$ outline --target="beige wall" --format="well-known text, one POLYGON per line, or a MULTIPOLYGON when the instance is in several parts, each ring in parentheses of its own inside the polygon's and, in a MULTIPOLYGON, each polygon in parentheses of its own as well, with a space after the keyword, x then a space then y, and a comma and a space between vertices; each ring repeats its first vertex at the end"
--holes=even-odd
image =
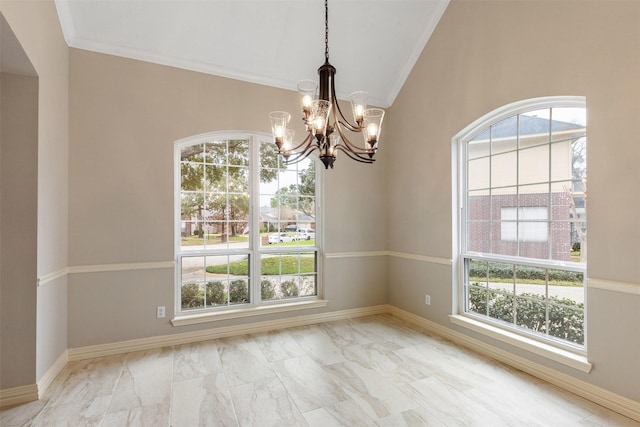
MULTIPOLYGON (((297 93, 71 48, 70 59, 70 127, 69 174, 70 266, 99 266, 103 270, 115 264, 174 260, 173 195, 173 147, 176 140, 205 132, 224 130, 246 130, 270 132, 269 111, 288 108, 294 115, 298 104, 297 93)), ((79 347, 229 325, 265 319, 244 319, 186 327, 171 327, 174 302, 174 269, 140 270, 133 269, 122 272, 98 272, 69 275, 69 348, 79 347), (158 305, 167 306, 167 319, 156 319, 155 313, 158 305)), ((335 169, 325 173, 324 205, 327 252, 365 251, 383 250, 386 242, 384 211, 384 163, 361 165, 339 157, 335 169)), ((327 311, 386 303, 385 264, 361 257, 345 260, 333 258, 326 261, 324 294, 330 301, 327 311)), ((301 315, 295 312, 281 316, 301 315)))
POLYGON ((36 215, 37 189, 38 77, 0 73, 0 237, 0 325, 0 390, 35 382, 36 376, 36 289, 37 219, 36 215))
MULTIPOLYGON (((394 135, 394 150, 389 153, 388 249, 434 257, 445 261, 452 258, 452 137, 472 122, 502 105, 529 98, 557 95, 586 96, 588 113, 589 239, 588 276, 596 279, 625 282, 640 287, 640 228, 638 222, 640 207, 640 158, 635 129, 640 106, 640 3, 624 1, 453 1, 449 6, 396 101, 389 111, 386 132, 394 135)), ((456 327, 447 319, 452 310, 452 271, 445 265, 391 258, 389 262, 389 303, 429 319, 640 402, 640 335, 637 330, 640 319, 640 295, 597 289, 588 289, 587 328, 588 352, 595 369, 589 374, 583 374, 456 327), (432 296, 432 305, 428 307, 421 303, 425 292, 432 296)))
MULTIPOLYGON (((37 176, 37 213, 34 205, 23 213, 28 216, 37 214, 37 260, 31 264, 29 284, 29 300, 8 298, 24 313, 25 335, 22 339, 31 340, 31 331, 27 325, 37 324, 35 331, 35 354, 31 350, 21 354, 22 359, 36 359, 36 365, 24 369, 3 363, 2 369, 15 370, 14 375, 20 379, 16 385, 32 384, 41 378, 67 347, 67 315, 66 304, 67 276, 55 274, 68 267, 67 256, 68 226, 67 208, 68 202, 67 177, 68 125, 68 48, 63 38, 55 6, 52 0, 36 0, 32 1, 0 0, 0 11, 7 21, 38 76, 37 105, 37 164, 37 176), (36 275, 40 277, 59 277, 36 290, 36 275)), ((5 333, 8 323, 2 322, 2 333, 5 333)), ((19 233, 25 231, 18 228, 12 232, 19 233)), ((3 341, 0 346, 7 348, 7 343, 3 341)))

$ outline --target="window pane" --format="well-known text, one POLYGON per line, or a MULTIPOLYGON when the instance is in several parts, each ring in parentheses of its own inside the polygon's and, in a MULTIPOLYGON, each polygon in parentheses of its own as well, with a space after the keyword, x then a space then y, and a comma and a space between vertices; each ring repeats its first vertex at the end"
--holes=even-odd
POLYGON ((525 293, 516 297, 516 317, 515 324, 520 327, 529 329, 535 332, 545 333, 547 329, 547 318, 546 311, 547 305, 545 296, 537 293, 525 293))
POLYGON ((263 254, 261 257, 261 269, 262 273, 261 284, 262 295, 263 299, 278 299, 317 295, 317 277, 316 256, 315 252, 300 253, 274 254, 263 254))
POLYGON ((515 151, 503 154, 497 155, 491 157, 491 187, 499 187, 514 186, 518 184, 517 154, 515 151))
POLYGON ((472 190, 489 188, 490 184, 490 158, 487 157, 468 161, 468 189, 472 190))
POLYGON ((181 309, 184 310, 195 309, 200 308, 204 308, 204 291, 205 285, 201 282, 189 282, 181 284, 181 309))
POLYGON ((181 307, 183 310, 204 307, 205 272, 205 258, 200 255, 195 257, 182 257, 180 269, 181 273, 181 281, 180 285, 181 291, 181 307))
POLYGON ((206 183, 206 191, 213 193, 225 193, 227 190, 227 186, 228 184, 226 175, 227 171, 227 167, 224 165, 205 165, 203 169, 204 173, 204 180, 206 183))
POLYGON ((223 165, 227 164, 227 141, 210 141, 205 144, 206 155, 205 156, 205 160, 207 164, 223 165))
POLYGON ((552 141, 571 139, 575 139, 576 135, 582 135, 586 134, 586 111, 582 108, 552 108, 551 112, 552 116, 552 141))
POLYGON ((550 178, 549 169, 550 158, 549 157, 549 145, 539 146, 520 150, 517 164, 519 168, 518 181, 520 185, 548 182, 550 178))
POLYGON ((247 140, 227 140, 228 148, 228 164, 230 165, 249 166, 249 144, 247 140))
POLYGON ((181 162, 189 162, 200 163, 204 162, 204 154, 203 156, 204 148, 204 144, 195 144, 187 147, 182 148, 180 152, 181 162))
POLYGON ((181 168, 181 187, 183 192, 200 192, 204 190, 204 180, 203 182, 204 166, 202 163, 182 162, 180 166, 181 168))
POLYGON ((580 272, 576 272, 556 269, 548 269, 549 279, 549 296, 553 298, 565 298, 573 302, 570 304, 579 304, 584 303, 584 274, 580 272))
POLYGON ((519 115, 519 126, 520 146, 523 147, 523 143, 526 145, 531 145, 531 139, 536 138, 538 143, 544 143, 548 141, 548 137, 550 130, 550 120, 551 110, 547 108, 548 109, 543 109, 531 111, 519 115))
POLYGON ((582 137, 576 140, 572 140, 571 151, 571 177, 574 179, 579 179, 581 180, 586 178, 587 155, 586 150, 586 137, 582 137))
POLYGON ((518 121, 516 116, 513 116, 499 122, 492 126, 491 127, 491 152, 493 156, 500 153, 515 151, 517 148, 517 139, 516 137, 517 133, 518 121))
POLYGON ((549 335, 580 345, 584 344, 584 304, 573 304, 570 300, 560 299, 557 300, 553 298, 549 305, 549 335))
POLYGON ((490 152, 489 139, 489 132, 484 132, 472 139, 467 145, 467 158, 471 160, 476 158, 488 156, 490 152))
POLYGON ((207 300, 207 305, 221 305, 247 303, 250 301, 249 294, 249 256, 246 254, 232 255, 207 256, 206 259, 207 300))
MULTIPOLYGON (((260 182, 261 220, 262 235, 260 240, 261 246, 270 245, 292 246, 301 245, 307 246, 311 244, 315 245, 315 185, 315 165, 309 158, 295 164, 276 168, 277 164, 269 161, 261 167, 261 176, 265 178, 260 182)), ((267 160, 271 159, 272 142, 265 148, 261 149, 261 155, 266 155, 267 160)))
POLYGON ((486 286, 478 286, 478 283, 473 282, 469 285, 468 292, 468 297, 467 302, 468 304, 467 311, 484 315, 488 315, 488 307, 489 291, 486 286))
POLYGON ((249 302, 249 281, 246 279, 237 279, 231 281, 229 287, 229 304, 241 304, 249 302))

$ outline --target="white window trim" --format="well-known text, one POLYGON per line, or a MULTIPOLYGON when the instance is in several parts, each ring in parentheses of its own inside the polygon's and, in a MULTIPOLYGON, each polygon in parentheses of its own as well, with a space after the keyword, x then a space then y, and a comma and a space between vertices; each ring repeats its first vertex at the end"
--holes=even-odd
MULTIPOLYGON (((575 348, 570 345, 555 345, 533 333, 510 327, 501 327, 498 321, 493 322, 489 319, 477 320, 474 315, 464 312, 464 278, 461 263, 469 256, 479 257, 463 250, 462 234, 460 231, 464 221, 463 209, 465 201, 464 184, 466 180, 464 158, 460 155, 464 142, 470 137, 492 125, 515 115, 539 109, 554 108, 586 108, 586 98, 581 96, 561 96, 559 97, 545 97, 523 100, 503 106, 486 114, 463 129, 452 138, 452 261, 452 309, 451 322, 472 331, 528 351, 551 360, 587 373, 591 371, 592 365, 588 360, 587 331, 587 307, 585 303, 585 339, 583 348, 575 348)), ((560 268, 584 272, 586 278, 586 267, 579 263, 552 261, 546 260, 545 265, 554 265, 560 268)), ((502 257, 505 261, 525 265, 537 265, 536 259, 527 261, 516 257, 502 257)))
MULTIPOLYGON (((251 283, 254 297, 249 303, 243 305, 200 309, 196 311, 182 311, 180 286, 181 276, 180 261, 185 253, 181 251, 181 206, 180 202, 181 184, 181 170, 175 165, 179 165, 182 147, 209 140, 242 139, 249 139, 250 159, 258 159, 260 141, 271 141, 272 137, 269 133, 246 131, 213 131, 184 138, 174 142, 174 262, 175 266, 174 291, 174 317, 171 321, 173 326, 180 326, 231 319, 272 314, 297 310, 324 307, 330 302, 322 298, 323 288, 324 233, 323 228, 324 208, 323 204, 324 178, 323 170, 313 157, 310 157, 315 166, 316 186, 316 245, 312 250, 316 252, 317 272, 317 287, 315 296, 279 300, 259 301, 259 284, 251 283)), ((250 187, 250 229, 259 230, 260 203, 253 203, 259 199, 259 176, 253 172, 250 187)), ((256 265, 259 261, 261 253, 269 252, 260 246, 260 233, 252 233, 250 237, 249 248, 226 252, 250 253, 250 271, 256 271, 256 265)), ((285 248, 270 250, 280 253, 288 251, 298 253, 305 250, 303 246, 299 249, 293 248, 289 250, 285 248)), ((203 250, 202 255, 211 253, 203 250)), ((188 255, 198 255, 194 251, 188 255)))

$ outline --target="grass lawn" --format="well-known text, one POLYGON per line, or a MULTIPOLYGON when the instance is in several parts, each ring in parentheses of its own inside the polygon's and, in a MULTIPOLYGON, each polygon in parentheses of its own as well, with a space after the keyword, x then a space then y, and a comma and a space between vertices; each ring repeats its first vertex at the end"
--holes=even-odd
MULTIPOLYGON (((272 257, 266 257, 261 259, 261 271, 262 275, 292 274, 300 273, 310 273, 315 271, 315 257, 303 257, 299 258, 296 256, 274 256, 272 257), (300 262, 300 266, 298 270, 298 262, 300 262)), ((245 260, 228 264, 229 272, 232 275, 240 275, 244 276, 248 275, 248 262, 245 260)), ((220 265, 218 266, 209 266, 205 269, 208 273, 219 274, 227 274, 227 265, 220 265)))

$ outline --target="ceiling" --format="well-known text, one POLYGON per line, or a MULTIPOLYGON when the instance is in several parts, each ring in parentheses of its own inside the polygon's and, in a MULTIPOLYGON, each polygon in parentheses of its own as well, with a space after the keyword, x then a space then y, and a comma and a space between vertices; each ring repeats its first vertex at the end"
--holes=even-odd
MULTIPOLYGON (((99 52, 197 71, 295 91, 298 80, 317 79, 317 68, 324 63, 324 1, 318 0, 55 0, 65 39, 70 47, 99 52)), ((449 0, 330 0, 329 5, 329 46, 330 62, 337 68, 336 89, 340 98, 355 90, 369 91, 369 104, 387 107, 392 104, 448 4, 449 0)))

